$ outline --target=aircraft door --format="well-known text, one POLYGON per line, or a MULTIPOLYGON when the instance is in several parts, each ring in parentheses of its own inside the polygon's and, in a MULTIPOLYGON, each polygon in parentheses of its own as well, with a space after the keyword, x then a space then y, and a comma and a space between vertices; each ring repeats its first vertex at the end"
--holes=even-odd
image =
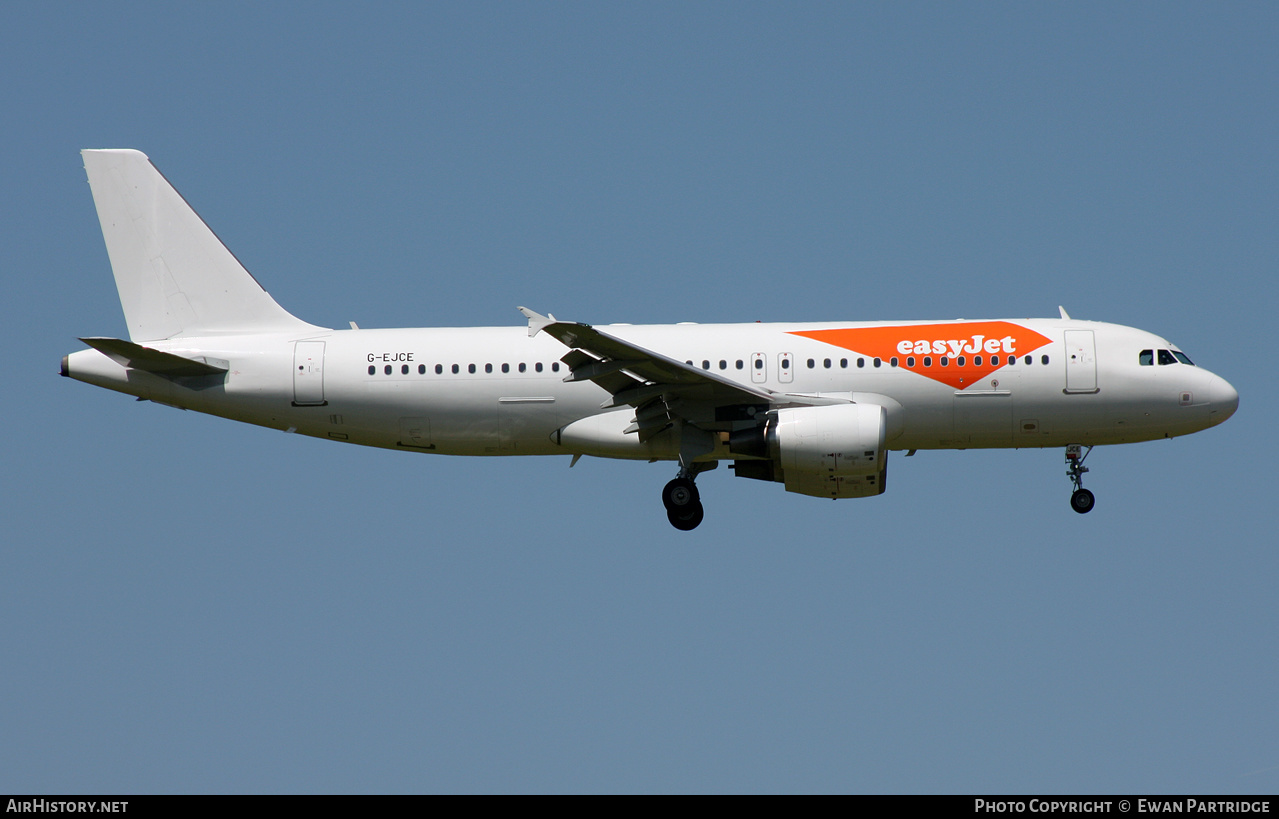
POLYGON ((766 356, 764 353, 752 353, 751 370, 752 383, 760 384, 765 383, 767 377, 766 356))
POLYGON ((1090 330, 1066 330, 1065 341, 1066 393, 1094 393, 1098 391, 1097 381, 1094 331, 1090 330))
POLYGON ((295 343, 294 367, 293 371, 294 393, 293 406, 320 406, 326 403, 324 396, 323 371, 325 341, 300 341, 295 343))
POLYGON ((779 381, 783 383, 789 383, 793 381, 793 358, 791 353, 780 353, 778 357, 779 359, 779 381))

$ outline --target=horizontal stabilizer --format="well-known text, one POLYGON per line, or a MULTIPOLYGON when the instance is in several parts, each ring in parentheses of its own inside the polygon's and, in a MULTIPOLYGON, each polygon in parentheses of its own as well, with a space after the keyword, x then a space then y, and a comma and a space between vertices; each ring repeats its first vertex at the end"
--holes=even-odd
POLYGON ((164 352, 119 339, 92 337, 79 339, 84 343, 101 352, 122 366, 144 371, 166 378, 193 377, 221 375, 228 371, 229 366, 219 366, 206 360, 191 359, 164 352))

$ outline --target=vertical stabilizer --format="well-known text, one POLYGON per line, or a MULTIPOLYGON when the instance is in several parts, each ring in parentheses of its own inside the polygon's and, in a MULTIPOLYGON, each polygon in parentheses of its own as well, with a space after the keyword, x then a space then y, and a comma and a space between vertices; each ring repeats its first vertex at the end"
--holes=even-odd
POLYGON ((142 152, 126 149, 81 151, 131 339, 136 342, 191 336, 305 331, 318 328, 301 321, 280 307, 233 255, 142 152))

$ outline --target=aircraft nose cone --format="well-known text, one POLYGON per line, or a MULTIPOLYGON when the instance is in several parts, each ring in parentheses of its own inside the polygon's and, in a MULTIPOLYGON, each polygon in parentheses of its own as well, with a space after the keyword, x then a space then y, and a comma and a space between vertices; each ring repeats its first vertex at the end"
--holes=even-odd
POLYGON ((1212 423, 1217 424, 1223 422, 1233 415, 1238 407, 1239 397, 1235 388, 1219 376, 1214 376, 1208 386, 1207 393, 1209 405, 1209 416, 1212 423))

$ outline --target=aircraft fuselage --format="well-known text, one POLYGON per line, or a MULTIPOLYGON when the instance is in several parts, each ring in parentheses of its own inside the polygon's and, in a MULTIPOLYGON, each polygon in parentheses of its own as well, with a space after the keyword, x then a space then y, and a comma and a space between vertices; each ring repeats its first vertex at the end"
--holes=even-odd
MULTIPOLYGON (((1176 349, 1161 337, 1136 329, 1091 321, 1031 319, 1009 321, 1049 340, 1026 354, 1006 341, 975 352, 969 327, 987 322, 834 323, 610 326, 613 335, 744 383, 782 394, 817 395, 883 403, 889 407, 889 448, 899 450, 1119 444, 1192 434, 1226 419, 1237 400, 1231 387, 1208 370, 1180 363, 1139 365, 1141 350, 1176 349), (930 343, 929 354, 868 355, 795 333, 891 326, 930 343), (1067 389, 1066 331, 1091 335, 1093 361, 1078 364, 1092 373, 1078 390, 1067 389), (944 354, 932 355, 932 340, 949 341, 944 354)), ((574 422, 601 413, 609 393, 589 381, 566 383, 565 346, 546 336, 529 338, 523 327, 329 330, 302 336, 272 334, 148 342, 149 347, 187 357, 204 356, 231 363, 224 382, 203 388, 120 366, 93 349, 68 357, 68 376, 148 400, 311 436, 386 448, 454 455, 573 455, 552 433, 574 422), (295 363, 310 344, 315 360, 295 363)), ((648 458, 638 447, 632 457, 648 458)))

